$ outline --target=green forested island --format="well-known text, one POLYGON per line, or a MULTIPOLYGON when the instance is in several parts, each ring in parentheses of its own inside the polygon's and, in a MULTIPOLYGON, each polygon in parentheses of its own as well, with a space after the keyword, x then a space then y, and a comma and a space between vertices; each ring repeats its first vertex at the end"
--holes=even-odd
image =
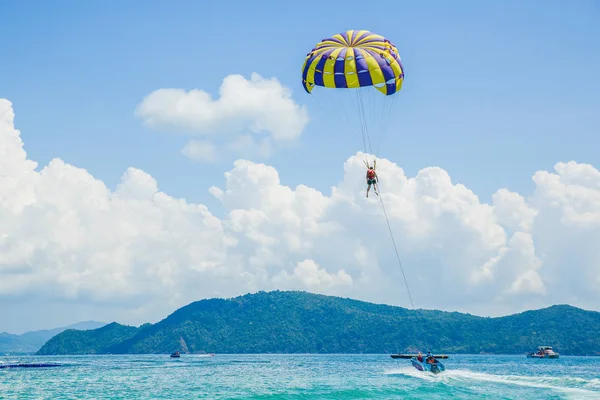
POLYGON ((414 310, 298 291, 272 291, 246 295, 230 299, 211 299, 195 302, 179 309, 160 322, 137 327, 120 325, 114 322, 98 329, 85 331, 67 330, 51 338, 37 353, 41 355, 82 354, 169 353, 176 351, 187 353, 390 353, 419 350, 440 353, 466 353, 523 354, 542 345, 551 345, 563 355, 600 355, 600 313, 562 305, 497 318, 481 317, 461 313, 430 310, 414 310))

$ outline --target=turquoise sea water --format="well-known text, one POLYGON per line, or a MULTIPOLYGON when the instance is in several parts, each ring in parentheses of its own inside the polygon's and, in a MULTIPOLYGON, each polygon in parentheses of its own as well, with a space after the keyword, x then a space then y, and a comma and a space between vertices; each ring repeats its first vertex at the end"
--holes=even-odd
POLYGON ((65 364, 61 367, 44 369, 0 369, 0 398, 5 399, 267 399, 554 399, 600 399, 600 357, 562 357, 557 360, 528 359, 524 356, 456 355, 445 361, 446 372, 436 375, 420 372, 413 368, 408 360, 394 360, 388 354, 376 355, 217 355, 213 357, 203 357, 196 355, 184 355, 179 359, 172 359, 167 355, 85 356, 49 357, 0 357, 0 363, 37 362, 55 362, 65 364))

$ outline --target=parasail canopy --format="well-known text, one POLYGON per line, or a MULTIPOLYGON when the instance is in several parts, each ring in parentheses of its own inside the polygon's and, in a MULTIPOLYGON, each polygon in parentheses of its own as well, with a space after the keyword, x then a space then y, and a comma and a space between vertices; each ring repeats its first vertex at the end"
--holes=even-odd
POLYGON ((309 93, 317 86, 340 89, 374 86, 378 90, 385 95, 392 95, 400 91, 404 78, 404 69, 396 46, 389 40, 380 35, 364 30, 349 30, 321 40, 307 55, 302 70, 302 81, 304 89, 309 93))

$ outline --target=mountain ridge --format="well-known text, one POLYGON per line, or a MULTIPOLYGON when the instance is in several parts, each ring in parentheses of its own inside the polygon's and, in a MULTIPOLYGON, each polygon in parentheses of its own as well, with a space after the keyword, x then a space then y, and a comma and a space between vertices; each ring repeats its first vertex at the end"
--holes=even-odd
POLYGON ((44 329, 25 332, 21 334, 13 334, 5 332, 0 332, 0 354, 28 354, 37 352, 50 338, 68 329, 76 329, 80 330, 95 329, 105 325, 107 323, 90 320, 86 321, 81 321, 67 326, 49 329, 44 329))
POLYGON ((347 298, 316 294, 300 291, 262 291, 231 298, 215 298, 196 301, 177 309, 159 322, 135 327, 112 322, 99 330, 83 331, 64 331, 47 342, 37 354, 117 354, 168 353, 174 351, 200 353, 385 353, 433 349, 437 352, 452 353, 493 353, 514 354, 527 352, 542 344, 555 346, 563 354, 600 354, 600 338, 592 332, 600 330, 600 312, 585 310, 565 304, 498 317, 485 317, 457 312, 419 309, 415 310, 347 298))

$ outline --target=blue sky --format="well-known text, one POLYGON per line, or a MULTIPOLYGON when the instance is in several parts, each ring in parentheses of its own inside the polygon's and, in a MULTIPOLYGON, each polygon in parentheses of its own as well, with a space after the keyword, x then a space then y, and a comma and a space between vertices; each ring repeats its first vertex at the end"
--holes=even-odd
MULTIPOLYGON (((87 170, 114 190, 129 166, 148 172, 168 195, 207 205, 218 221, 192 207, 143 198, 154 190, 144 175, 129 171, 130 196, 146 199, 146 203, 112 201, 101 191, 77 195, 94 187, 90 177, 58 164, 45 176, 20 174, 30 168, 19 156, 0 162, 15 186, 8 186, 7 204, 0 231, 10 268, 21 271, 8 276, 0 311, 11 317, 0 328, 14 331, 64 325, 86 319, 139 323, 159 320, 180 305, 206 296, 242 294, 257 288, 292 287, 308 282, 334 285, 324 291, 396 304, 402 295, 393 279, 400 279, 384 222, 359 192, 364 174, 361 163, 351 157, 363 148, 359 137, 334 123, 301 87, 301 68, 306 53, 323 38, 348 29, 366 29, 388 37, 399 49, 407 75, 379 155, 398 164, 410 178, 425 167, 439 166, 480 197, 476 203, 459 187, 447 185, 438 170, 428 170, 409 187, 397 188, 392 223, 412 281, 447 285, 443 304, 421 294, 416 307, 441 308, 491 315, 563 302, 597 309, 597 243, 600 237, 600 172, 582 164, 562 165, 556 175, 539 175, 537 201, 525 202, 514 193, 502 192, 495 210, 483 206, 500 187, 528 196, 535 187, 531 177, 537 170, 551 170, 558 161, 600 165, 600 1, 380 1, 371 9, 364 0, 341 3, 260 1, 231 3, 190 1, 58 1, 3 2, 0 11, 0 99, 10 99, 28 156, 42 167, 55 157, 87 170), (307 107, 310 119, 296 147, 278 150, 267 159, 250 158, 276 167, 283 185, 305 184, 331 197, 324 198, 301 190, 291 195, 272 181, 272 170, 248 163, 233 168, 234 156, 212 164, 194 162, 181 153, 190 138, 174 129, 170 132, 150 129, 134 111, 151 92, 164 88, 201 89, 215 96, 225 77, 238 73, 249 79, 252 73, 275 79, 293 91, 293 100, 307 107), (214 185, 224 188, 226 171, 232 172, 231 192, 216 198, 207 191, 214 185), (330 220, 349 228, 327 238, 330 220), (252 212, 257 203, 267 216, 262 220, 252 212), (269 186, 260 199, 257 181, 269 186), (249 222, 239 230, 235 218, 249 222), (31 185, 38 185, 33 203, 31 185), (226 214, 235 205, 240 213, 226 214), (27 293, 37 293, 26 304, 27 293), (27 322, 15 322, 23 314, 27 322)), ((18 151, 8 123, 0 126, 0 149, 18 151)), ((6 116, 7 105, 0 101, 0 123, 6 116)), ((400 173, 388 164, 387 170, 399 177, 400 173)))
MULTIPOLYGON (((322 38, 347 29, 368 29, 390 38, 398 47, 406 69, 406 79, 397 110, 400 132, 386 135, 385 155, 413 175, 421 168, 434 165, 447 169, 454 181, 465 184, 485 201, 500 186, 527 193, 532 188, 531 175, 538 169, 551 169, 555 162, 572 160, 597 164, 600 97, 600 51, 598 46, 600 7, 598 1, 458 2, 426 1, 378 2, 378 8, 365 7, 365 1, 347 1, 345 6, 307 1, 290 3, 286 8, 274 1, 226 3, 185 1, 169 2, 65 1, 24 3, 15 1, 4 3, 0 21, 4 59, 0 66, 0 96, 12 101, 17 115, 16 124, 21 131, 30 157, 44 165, 54 156, 86 169, 112 187, 129 165, 139 167, 153 175, 167 193, 209 203, 208 186, 223 181, 222 173, 232 165, 206 165, 193 163, 179 153, 187 138, 149 130, 133 115, 136 105, 151 91, 165 87, 206 90, 215 93, 224 77, 235 72, 248 77, 253 72, 278 79, 293 90, 296 102, 308 105, 311 118, 319 112, 302 89, 299 76, 304 54, 322 38)), ((279 169, 283 183, 295 185, 301 182, 325 191, 341 178, 343 161, 361 147, 357 140, 346 140, 347 132, 323 131, 314 117, 303 135, 301 148, 279 152, 266 161, 279 169)))

